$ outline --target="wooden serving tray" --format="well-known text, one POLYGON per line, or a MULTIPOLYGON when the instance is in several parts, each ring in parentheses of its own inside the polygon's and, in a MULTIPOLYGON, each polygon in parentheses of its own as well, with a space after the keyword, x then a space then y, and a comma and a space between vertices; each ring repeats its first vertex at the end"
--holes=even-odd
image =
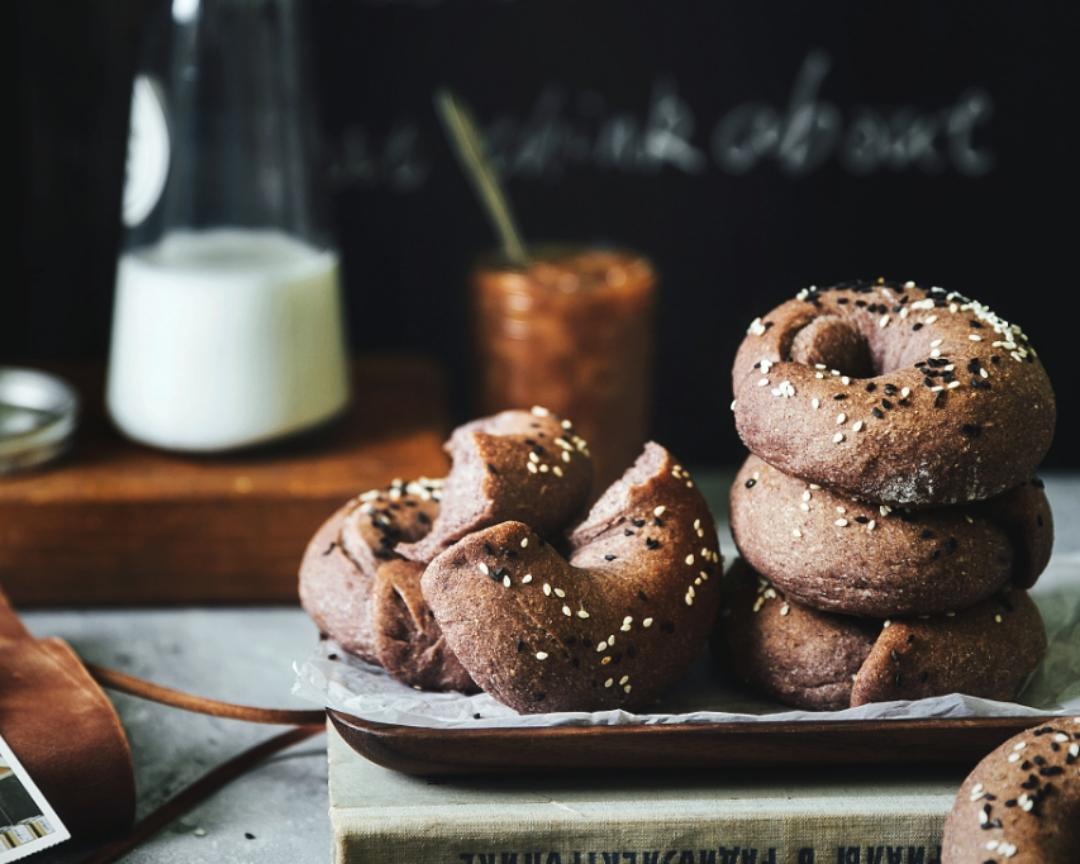
POLYGON ((614 726, 572 726, 448 730, 377 723, 332 710, 327 713, 340 735, 356 752, 379 765, 411 775, 559 773, 584 769, 701 768, 719 769, 825 767, 843 765, 972 765, 1011 736, 1054 717, 1022 717, 848 721, 788 721, 784 722, 614 726))

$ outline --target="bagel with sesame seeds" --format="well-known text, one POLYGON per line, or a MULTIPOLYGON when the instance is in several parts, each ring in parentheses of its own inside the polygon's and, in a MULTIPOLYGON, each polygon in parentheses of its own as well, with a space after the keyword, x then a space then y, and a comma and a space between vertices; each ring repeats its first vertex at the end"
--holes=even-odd
POLYGON ((341 508, 322 525, 309 543, 300 566, 299 593, 302 605, 323 633, 336 641, 344 650, 379 666, 401 682, 424 689, 474 691, 476 686, 448 647, 419 588, 424 565, 402 559, 392 548, 398 541, 419 539, 428 531, 439 510, 441 481, 423 479, 412 483, 395 482, 385 489, 368 491, 341 508))
POLYGON ((788 705, 809 710, 838 710, 875 702, 922 699, 957 692, 987 699, 1009 701, 1017 696, 1045 654, 1047 642, 1042 620, 1033 602, 1023 590, 1007 590, 956 613, 886 621, 821 612, 792 600, 738 558, 724 582, 724 604, 713 646, 741 682, 788 705))
POLYGON ((882 281, 845 283, 826 289, 807 289, 752 323, 737 353, 733 371, 734 415, 738 433, 751 452, 787 474, 872 503, 911 507, 944 505, 993 497, 1030 479, 1051 444, 1056 418, 1054 392, 1033 347, 1021 330, 977 302, 955 293, 882 281))
POLYGON ((965 779, 946 821, 942 843, 942 864, 1075 864, 1080 853, 1080 717, 1054 719, 1014 736, 986 756, 965 779))
POLYGON ((705 646, 718 609, 721 562, 713 520, 703 496, 666 449, 650 442, 633 466, 603 494, 582 522, 566 534, 569 557, 564 557, 527 523, 511 520, 468 535, 430 562, 421 582, 423 592, 449 644, 476 682, 495 698, 520 712, 630 710, 649 704, 687 669, 705 646))
POLYGON ((1053 542, 1053 520, 1041 481, 1030 480, 992 499, 967 505, 914 511, 870 504, 788 476, 751 454, 737 474, 730 495, 731 530, 741 557, 794 601, 824 611, 883 618, 936 613, 969 607, 1009 584, 1021 588, 1031 587, 1048 563, 1053 542))
POLYGON ((587 443, 575 433, 572 423, 539 406, 528 410, 509 410, 458 426, 444 447, 453 462, 443 490, 443 505, 429 533, 417 541, 398 544, 397 551, 405 558, 426 563, 468 534, 505 521, 522 521, 542 536, 551 537, 586 510, 592 485, 592 463, 587 443))

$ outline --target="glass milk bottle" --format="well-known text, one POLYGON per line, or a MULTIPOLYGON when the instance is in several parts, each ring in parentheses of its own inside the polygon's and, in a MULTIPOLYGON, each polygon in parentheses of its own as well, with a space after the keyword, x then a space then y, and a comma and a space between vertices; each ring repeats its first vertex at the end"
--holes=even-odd
POLYGON ((123 211, 126 235, 118 265, 106 400, 111 418, 126 435, 145 444, 181 451, 221 451, 277 439, 324 422, 344 409, 349 395, 337 253, 327 236, 316 178, 310 90, 301 72, 298 5, 290 0, 174 0, 149 16, 143 68, 134 85, 123 211))

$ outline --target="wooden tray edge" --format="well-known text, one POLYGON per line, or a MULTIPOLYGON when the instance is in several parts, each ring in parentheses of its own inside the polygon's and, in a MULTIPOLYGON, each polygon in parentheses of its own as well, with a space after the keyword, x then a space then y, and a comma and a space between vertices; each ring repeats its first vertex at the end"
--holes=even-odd
POLYGON ((558 773, 590 768, 770 768, 850 765, 943 764, 973 764, 1000 743, 1024 729, 1059 718, 1052 716, 861 720, 614 726, 574 726, 461 729, 444 730, 379 723, 332 710, 328 714, 337 731, 353 750, 376 764, 410 775, 558 773))

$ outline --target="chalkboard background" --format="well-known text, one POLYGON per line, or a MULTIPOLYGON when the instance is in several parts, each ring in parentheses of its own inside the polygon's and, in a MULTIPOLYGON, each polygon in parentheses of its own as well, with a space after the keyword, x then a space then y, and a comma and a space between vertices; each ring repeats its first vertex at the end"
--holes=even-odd
MULTIPOLYGON (((1072 51, 1063 2, 921 2, 753 3, 640 0, 323 0, 305 5, 325 148, 324 164, 344 260, 352 342, 357 348, 418 347, 444 360, 460 397, 465 395, 464 278, 471 259, 493 242, 489 230, 450 154, 432 110, 432 89, 448 83, 470 102, 487 133, 528 237, 612 242, 648 253, 663 276, 654 434, 692 462, 734 462, 741 453, 728 415, 730 361, 749 320, 805 285, 873 275, 911 278, 972 294, 1023 325, 1042 355, 1059 392, 1059 430, 1052 463, 1080 465, 1073 440, 1080 418, 1068 395, 1077 375, 1072 346, 1079 302, 1073 285, 1075 156, 1065 130, 1073 110, 1072 51)), ((0 326, 3 357, 105 356, 129 95, 142 16, 139 2, 66 4, 26 1, 17 5, 16 158, 10 165, 15 214, 15 276, 7 284, 0 326)))

